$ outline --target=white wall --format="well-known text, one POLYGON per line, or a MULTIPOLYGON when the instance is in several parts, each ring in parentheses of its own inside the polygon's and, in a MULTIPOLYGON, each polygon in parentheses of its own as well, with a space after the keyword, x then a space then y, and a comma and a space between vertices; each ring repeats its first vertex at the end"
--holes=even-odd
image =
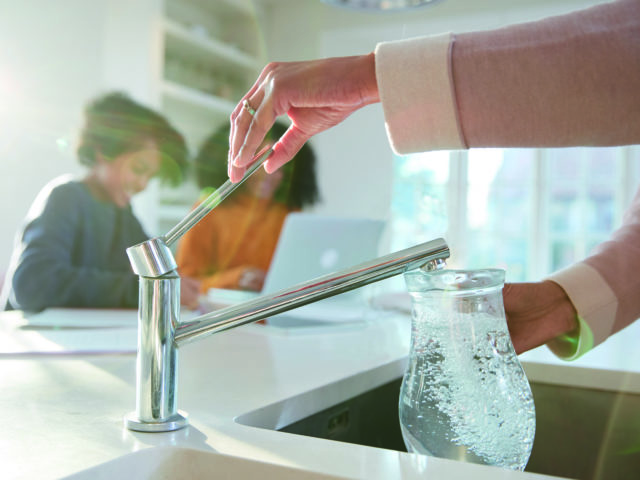
POLYGON ((0 178, 0 214, 2 219, 0 235, 0 269, 4 270, 8 262, 13 236, 35 195, 48 180, 62 173, 82 171, 74 160, 73 150, 74 135, 78 127, 83 102, 97 91, 102 74, 103 37, 105 9, 105 1, 62 0, 53 2, 46 0, 29 0, 22 2, 0 0, 0 118, 0 160, 2 167, 0 178))
MULTIPOLYGON (((432 7, 400 13, 363 13, 328 6, 316 0, 273 0, 265 10, 268 20, 264 33, 269 59, 283 61, 367 53, 373 50, 377 42, 450 31, 459 32, 498 27, 504 24, 537 19, 553 14, 558 14, 602 2, 594 0, 448 0, 432 7)), ((387 141, 382 110, 379 105, 369 106, 355 114, 342 125, 318 136, 312 142, 320 158, 320 180, 324 203, 315 210, 338 215, 350 215, 388 218, 390 214, 392 153, 387 141)))
POLYGON ((152 37, 149 18, 153 12, 154 0, 89 0, 28 0, 22 1, 0 0, 0 200, 0 272, 5 271, 10 255, 14 235, 36 194, 50 179, 65 173, 82 174, 83 168, 76 162, 74 151, 76 136, 82 120, 82 108, 87 100, 111 88, 125 89, 141 101, 151 102, 154 97, 149 85, 152 37))

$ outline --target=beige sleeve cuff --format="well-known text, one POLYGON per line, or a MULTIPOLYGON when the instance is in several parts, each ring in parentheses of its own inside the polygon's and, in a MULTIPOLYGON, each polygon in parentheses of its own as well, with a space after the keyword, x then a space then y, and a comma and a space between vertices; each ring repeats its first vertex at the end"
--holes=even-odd
POLYGON ((376 74, 380 98, 384 112, 387 131, 390 143, 395 152, 401 154, 423 151, 466 148, 459 126, 457 108, 451 72, 451 52, 453 44, 453 36, 449 34, 434 36, 422 37, 378 44, 375 51, 376 74))
POLYGON ((618 305, 616 296, 597 270, 585 263, 577 263, 550 275, 548 279, 560 285, 565 291, 576 309, 578 314, 589 327, 593 335, 593 346, 600 344, 611 335, 618 305))

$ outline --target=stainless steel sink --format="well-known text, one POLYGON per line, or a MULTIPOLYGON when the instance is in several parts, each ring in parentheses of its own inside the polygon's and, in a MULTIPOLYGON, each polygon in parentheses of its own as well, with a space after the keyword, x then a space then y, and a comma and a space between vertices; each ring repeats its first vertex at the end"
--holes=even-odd
MULTIPOLYGON (((579 479, 634 479, 640 476, 640 395, 554 385, 531 382, 536 407, 537 422, 535 443, 526 471, 579 479)), ((305 407, 320 397, 338 399, 340 391, 347 392, 357 390, 358 377, 354 377, 286 401, 275 404, 237 418, 237 422, 247 425, 290 433, 393 450, 406 451, 398 422, 398 401, 401 377, 374 388, 354 395, 350 394, 315 413, 304 413, 305 407)))

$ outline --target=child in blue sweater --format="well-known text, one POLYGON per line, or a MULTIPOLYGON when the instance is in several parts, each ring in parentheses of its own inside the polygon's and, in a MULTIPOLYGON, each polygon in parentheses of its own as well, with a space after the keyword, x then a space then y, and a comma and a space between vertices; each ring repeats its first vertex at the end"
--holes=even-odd
MULTIPOLYGON (((132 197, 145 189, 149 180, 155 176, 177 183, 186 162, 186 148, 182 136, 159 114, 133 101, 122 93, 111 93, 94 100, 85 108, 85 122, 77 151, 78 161, 89 168, 87 175, 78 181, 64 176, 51 182, 38 194, 17 237, 1 300, 3 308, 38 311, 50 307, 134 308, 138 305, 138 278, 132 272, 126 253, 126 247, 145 241, 148 237, 132 211, 130 203, 132 197)), ((193 308, 197 303, 198 283, 191 279, 182 279, 182 303, 193 308)))

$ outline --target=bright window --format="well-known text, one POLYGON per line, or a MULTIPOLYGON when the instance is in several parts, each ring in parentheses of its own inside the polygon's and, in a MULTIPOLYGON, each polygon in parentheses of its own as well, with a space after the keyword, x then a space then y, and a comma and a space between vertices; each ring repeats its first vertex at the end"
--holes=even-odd
POLYGON ((620 225, 623 213, 640 183, 640 152, 637 147, 613 147, 605 148, 521 149, 472 149, 468 151, 434 152, 395 157, 392 215, 392 248, 396 250, 440 236, 446 237, 453 254, 449 264, 452 268, 473 268, 498 267, 507 269, 507 281, 532 281, 586 257, 595 245, 603 241, 620 225))

